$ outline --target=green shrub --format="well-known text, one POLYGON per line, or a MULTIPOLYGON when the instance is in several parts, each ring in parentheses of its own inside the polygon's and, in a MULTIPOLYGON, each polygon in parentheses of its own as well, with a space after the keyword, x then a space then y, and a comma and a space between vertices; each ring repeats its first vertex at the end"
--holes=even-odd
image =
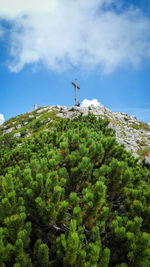
POLYGON ((147 184, 149 180, 149 174, 125 148, 119 145, 112 130, 107 128, 108 120, 97 119, 94 115, 90 114, 86 117, 80 116, 72 120, 66 119, 55 120, 55 128, 49 132, 38 131, 29 139, 25 139, 21 147, 16 147, 14 140, 7 137, 4 144, 0 146, 0 266, 36 266, 75 266, 91 267, 124 266, 139 267, 150 266, 150 188, 147 184))

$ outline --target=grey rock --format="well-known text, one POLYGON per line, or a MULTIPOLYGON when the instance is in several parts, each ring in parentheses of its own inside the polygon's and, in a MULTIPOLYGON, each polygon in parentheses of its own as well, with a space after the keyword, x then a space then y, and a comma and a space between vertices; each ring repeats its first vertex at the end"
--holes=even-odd
POLYGON ((59 113, 55 115, 58 117, 63 118, 64 118, 68 117, 68 115, 69 115, 69 116, 69 118, 71 114, 67 114, 66 116, 65 113, 59 113))
POLYGON ((22 143, 18 144, 17 143, 17 147, 21 147, 22 145, 22 143))
POLYGON ((5 130, 8 129, 8 125, 6 125, 2 128, 5 130))
POLYGON ((18 129, 20 129, 22 126, 20 124, 15 127, 18 129))
POLYGON ((13 127, 11 128, 9 128, 9 129, 5 131, 5 135, 6 133, 10 133, 16 128, 13 127))
POLYGON ((35 119, 38 119, 42 116, 40 115, 35 117, 37 118, 35 119))
POLYGON ((37 110, 37 113, 40 113, 45 111, 49 109, 49 107, 44 107, 46 108, 43 108, 39 110, 37 110))
POLYGON ((56 105, 55 108, 60 109, 62 107, 60 105, 56 105))
POLYGON ((17 138, 21 137, 21 133, 19 132, 17 133, 16 134, 15 132, 14 137, 17 138))
POLYGON ((27 136, 27 138, 31 136, 31 133, 27 133, 25 136, 26 138, 27 136))

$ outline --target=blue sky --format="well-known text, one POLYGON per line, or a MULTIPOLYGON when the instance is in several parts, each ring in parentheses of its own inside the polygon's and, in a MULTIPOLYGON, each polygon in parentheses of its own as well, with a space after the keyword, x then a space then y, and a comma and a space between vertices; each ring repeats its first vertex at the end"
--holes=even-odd
POLYGON ((96 99, 102 104, 113 111, 121 111, 135 116, 140 120, 150 123, 150 90, 149 90, 150 78, 150 0, 144 0, 123 1, 113 0, 37 0, 19 0, 6 0, 5 1, 0 0, 0 121, 2 121, 2 114, 6 119, 32 110, 35 103, 39 106, 56 104, 69 106, 74 105, 74 90, 71 84, 77 77, 81 90, 77 93, 80 103, 85 99, 96 99))

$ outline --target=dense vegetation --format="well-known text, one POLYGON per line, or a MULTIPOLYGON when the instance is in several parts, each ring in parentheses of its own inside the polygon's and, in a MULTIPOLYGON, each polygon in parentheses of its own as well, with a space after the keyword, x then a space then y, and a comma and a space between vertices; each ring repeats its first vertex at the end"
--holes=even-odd
POLYGON ((105 267, 109 266, 124 267, 128 266, 135 267, 150 267, 150 199, 149 174, 147 170, 142 167, 132 155, 125 150, 124 146, 117 143, 112 130, 107 128, 108 122, 90 114, 86 117, 81 116, 73 120, 65 119, 60 119, 54 129, 46 132, 41 131, 30 138, 25 140, 21 147, 16 147, 16 141, 8 135, 4 136, 0 148, 0 267, 8 266, 23 267, 37 266, 46 267, 50 266, 105 267))

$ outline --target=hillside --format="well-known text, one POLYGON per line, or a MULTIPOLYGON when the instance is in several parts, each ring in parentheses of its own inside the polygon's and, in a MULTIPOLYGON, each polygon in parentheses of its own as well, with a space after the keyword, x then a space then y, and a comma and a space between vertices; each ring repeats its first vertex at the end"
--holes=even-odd
POLYGON ((148 148, 149 125, 137 121, 134 117, 128 118, 124 113, 114 113, 102 107, 83 108, 54 106, 56 107, 42 107, 34 111, 18 116, 7 121, 0 127, 0 266, 5 267, 56 267, 60 266, 95 267, 150 267, 150 261, 150 174, 134 156, 126 150, 124 145, 118 143, 117 139, 122 144, 124 134, 126 138, 124 144, 131 150, 138 155, 140 146, 144 149, 148 148), (143 135, 147 143, 141 144, 143 135), (137 137, 133 141, 133 134, 137 137))
POLYGON ((42 130, 46 131, 54 127, 55 127, 55 123, 59 118, 69 118, 71 119, 77 116, 81 113, 85 116, 89 111, 97 117, 106 118, 110 121, 108 126, 116 131, 116 138, 119 143, 125 145, 127 151, 132 152, 135 157, 139 157, 143 159, 146 153, 150 151, 150 125, 139 121, 133 116, 129 116, 122 112, 112 112, 108 109, 101 106, 96 107, 92 106, 88 108, 84 107, 70 107, 60 106, 51 106, 41 107, 34 111, 18 116, 7 121, 0 127, 0 135, 9 134, 13 138, 17 138, 16 142, 19 147, 25 138, 29 137, 38 131, 42 130))

